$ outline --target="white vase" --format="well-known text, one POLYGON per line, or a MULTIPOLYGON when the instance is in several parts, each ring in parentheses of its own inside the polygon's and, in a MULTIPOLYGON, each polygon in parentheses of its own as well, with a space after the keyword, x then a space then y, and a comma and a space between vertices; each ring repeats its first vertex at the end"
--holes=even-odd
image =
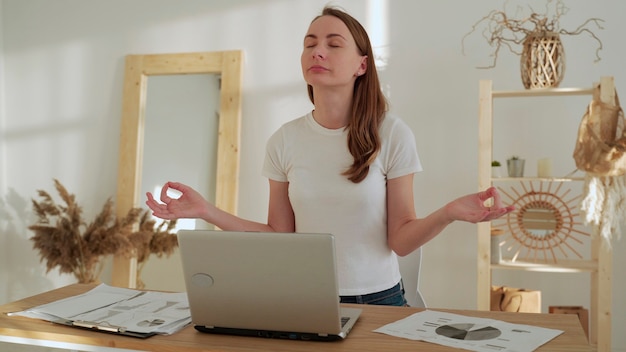
POLYGON ((502 177, 501 170, 501 166, 492 166, 491 169, 491 177, 494 178, 502 177))

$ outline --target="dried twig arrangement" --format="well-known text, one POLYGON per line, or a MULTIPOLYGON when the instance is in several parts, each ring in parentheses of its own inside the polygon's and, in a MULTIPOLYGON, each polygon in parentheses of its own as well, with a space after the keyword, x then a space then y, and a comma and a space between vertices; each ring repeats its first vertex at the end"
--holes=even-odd
POLYGON ((177 237, 174 231, 176 224, 175 220, 171 221, 165 220, 161 222, 157 225, 155 220, 151 219, 149 211, 145 211, 139 221, 139 230, 134 232, 128 237, 136 250, 138 266, 137 271, 137 287, 141 289, 145 287, 144 283, 141 279, 141 273, 146 263, 153 253, 158 257, 167 256, 171 255, 178 245, 177 237))
POLYGON ((600 29, 604 29, 601 25, 604 20, 597 18, 589 18, 577 28, 571 32, 560 28, 560 20, 569 10, 562 1, 547 0, 545 13, 541 14, 536 12, 529 6, 531 13, 526 15, 523 7, 518 6, 514 18, 510 17, 505 10, 493 10, 474 24, 469 32, 462 39, 462 51, 465 52, 464 43, 466 38, 471 34, 479 30, 479 26, 484 26, 481 33, 493 50, 490 56, 494 59, 489 66, 476 67, 482 69, 494 68, 500 51, 503 46, 516 55, 522 55, 521 51, 514 49, 517 45, 521 46, 528 36, 549 33, 555 33, 563 35, 578 35, 586 32, 598 43, 595 62, 601 60, 599 53, 603 47, 601 40, 587 27, 591 24, 595 24, 600 29), (554 2, 554 13, 550 15, 550 6, 554 2))
POLYGON ((69 273, 74 275, 80 283, 94 282, 98 279, 103 268, 103 257, 110 255, 131 255, 134 249, 128 238, 132 231, 132 226, 138 219, 141 209, 137 208, 132 208, 124 218, 117 218, 114 213, 112 200, 108 199, 94 221, 88 224, 82 219, 82 209, 75 200, 75 196, 69 193, 61 183, 55 179, 55 187, 64 205, 56 203, 50 194, 42 190, 37 191, 42 200, 38 201, 32 200, 34 211, 38 219, 36 223, 28 228, 36 234, 31 239, 34 243, 33 247, 38 250, 42 261, 46 261, 47 272, 58 266, 60 273, 69 273))

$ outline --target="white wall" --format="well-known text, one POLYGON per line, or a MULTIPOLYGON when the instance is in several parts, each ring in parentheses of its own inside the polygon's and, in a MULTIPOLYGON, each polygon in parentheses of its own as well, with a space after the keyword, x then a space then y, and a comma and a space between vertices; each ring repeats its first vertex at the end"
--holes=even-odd
MULTIPOLYGON (((267 205, 267 181, 260 172, 265 141, 281 124, 310 110, 299 65, 302 38, 310 21, 328 1, 322 0, 226 0, 222 1, 126 0, 93 1, 75 0, 0 0, 3 75, 0 81, 5 87, 0 100, 0 196, 8 204, 2 209, 15 216, 10 220, 0 216, 0 279, 7 283, 0 286, 0 300, 9 301, 74 282, 73 278, 53 272, 47 274, 31 246, 27 226, 33 222, 29 204, 38 189, 53 190, 52 178, 57 178, 83 203, 86 217, 94 216, 107 198, 115 195, 124 55, 139 54, 244 49, 245 55, 239 214, 250 219, 265 221, 267 205)), ((503 52, 495 70, 474 69, 487 60, 486 49, 476 37, 468 43, 467 57, 461 54, 461 39, 475 21, 503 4, 496 0, 481 1, 345 0, 336 2, 362 21, 387 64, 381 75, 394 112, 404 118, 415 133, 425 171, 415 178, 416 209, 423 216, 455 197, 477 190, 477 143, 478 80, 493 79, 497 89, 522 89, 517 56, 503 52)), ((571 10, 562 21, 563 28, 574 29, 590 16, 605 19, 605 30, 597 31, 603 42, 602 61, 593 65, 595 44, 585 35, 563 38, 567 53, 567 69, 562 86, 589 86, 602 75, 614 75, 618 89, 626 86, 623 64, 626 54, 622 36, 626 29, 622 16, 626 11, 626 2, 607 0, 593 1, 574 0, 566 2, 571 10)), ((425 246, 421 285, 427 303, 432 307, 474 308, 476 304, 476 228, 472 224, 456 223, 425 246)), ((543 291, 559 293, 555 304, 589 305, 588 278, 543 276, 539 278, 510 283, 528 286, 541 285, 543 291)), ((625 280, 617 270, 625 265, 626 245, 624 240, 615 244, 614 260, 613 347, 626 346, 626 337, 619 334, 619 327, 626 325, 625 280)), ((547 119, 541 127, 554 132, 553 144, 566 152, 573 147, 573 136, 588 99, 584 97, 548 112, 571 115, 571 126, 556 125, 547 119)), ((402 258, 405 285, 410 288, 415 285, 414 257, 402 258)), ((502 148, 496 158, 503 159, 512 153, 540 157, 516 144, 502 148)), ((524 107, 503 110, 523 120, 524 107)), ((569 155, 563 155, 562 168, 574 164, 569 155)))
MULTIPOLYGON (((4 131, 5 114, 4 111, 5 104, 4 95, 4 62, 3 55, 0 55, 0 130, 4 131)), ((0 194, 4 195, 6 177, 2 174, 6 169, 4 166, 5 155, 4 157, 5 144, 3 134, 0 132, 0 189, 4 190, 0 194)), ((3 234, 0 237, 0 248, 7 248, 7 243, 6 239, 7 235, 4 230, 5 219, 7 216, 5 211, 3 211, 6 207, 3 201, 4 197, 0 197, 0 230, 3 234)), ((3 52, 3 28, 2 24, 3 10, 2 2, 0 2, 0 54, 3 52)), ((3 254, 0 258, 0 268, 7 268, 8 264, 7 257, 4 252, 0 252, 3 254)), ((0 282, 8 282, 8 274, 6 269, 0 269, 0 282)), ((0 302, 7 302, 7 291, 3 289, 0 292, 0 302)))

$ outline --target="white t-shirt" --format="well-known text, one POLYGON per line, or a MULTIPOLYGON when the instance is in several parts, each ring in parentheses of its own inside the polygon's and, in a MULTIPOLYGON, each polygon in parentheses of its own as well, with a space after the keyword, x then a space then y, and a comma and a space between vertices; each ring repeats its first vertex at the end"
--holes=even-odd
POLYGON ((295 230, 301 233, 332 233, 335 237, 340 295, 360 295, 377 292, 393 287, 401 279, 397 257, 387 244, 386 180, 421 171, 421 165, 417 152, 413 133, 403 121, 389 114, 384 119, 380 129, 381 149, 366 178, 359 183, 352 183, 343 173, 354 161, 348 149, 347 142, 348 131, 344 129, 328 129, 317 123, 310 113, 285 124, 269 138, 263 170, 263 175, 275 181, 289 182, 289 197, 295 216, 295 230))

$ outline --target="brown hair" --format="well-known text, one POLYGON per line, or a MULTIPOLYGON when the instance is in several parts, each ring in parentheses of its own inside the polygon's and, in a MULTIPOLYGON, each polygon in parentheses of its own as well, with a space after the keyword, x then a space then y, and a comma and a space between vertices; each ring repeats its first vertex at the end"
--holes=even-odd
MULTIPOLYGON (((365 179, 373 162, 380 151, 381 145, 379 127, 387 110, 387 101, 381 89, 369 36, 361 24, 354 18, 340 9, 332 7, 325 7, 321 15, 316 17, 313 21, 323 16, 333 16, 345 23, 354 39, 360 54, 367 56, 367 68, 364 74, 357 77, 355 82, 351 115, 347 126, 348 130, 348 148, 354 159, 353 164, 342 174, 347 176, 350 181, 358 183, 365 179)), ((314 103, 314 99, 312 85, 307 85, 310 100, 314 103)))

